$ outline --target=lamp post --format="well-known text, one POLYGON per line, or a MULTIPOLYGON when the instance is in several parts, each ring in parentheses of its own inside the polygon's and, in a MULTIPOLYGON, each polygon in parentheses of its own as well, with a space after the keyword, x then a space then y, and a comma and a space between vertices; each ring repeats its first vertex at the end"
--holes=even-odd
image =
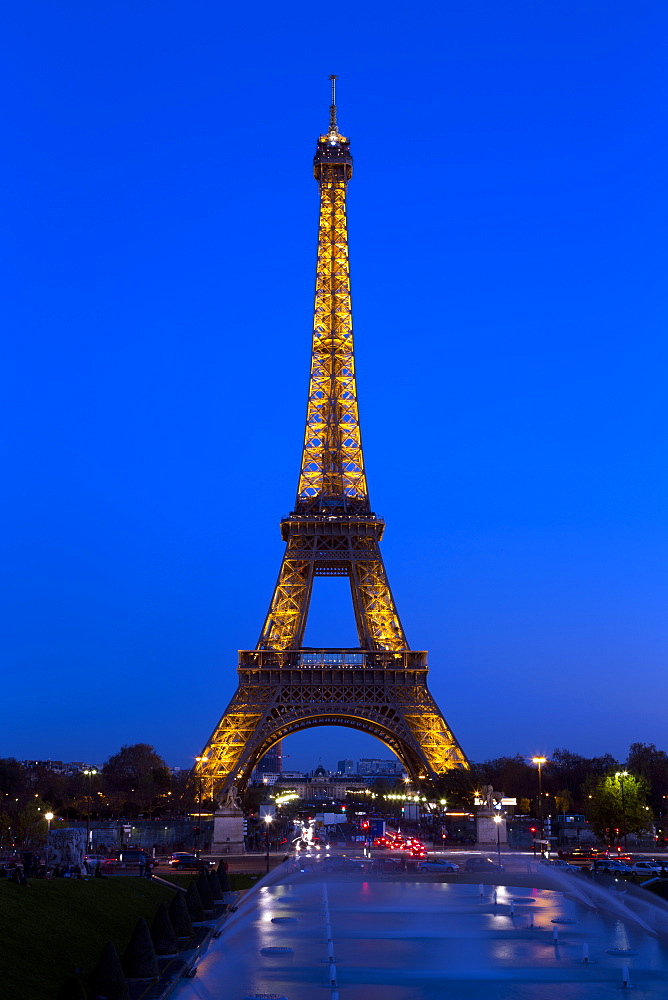
POLYGON ((198 858, 200 855, 200 845, 202 818, 202 769, 201 765, 205 764, 209 758, 205 756, 195 758, 199 766, 198 769, 199 787, 198 806, 198 823, 197 830, 196 853, 198 858))
POLYGON ((269 873, 269 852, 270 846, 269 833, 270 825, 272 821, 272 815, 265 815, 264 819, 265 821, 265 828, 266 850, 266 872, 269 873))
POLYGON ((91 788, 92 776, 98 773, 97 769, 92 768, 90 769, 84 769, 83 773, 88 777, 87 796, 87 808, 86 831, 86 851, 88 852, 90 848, 90 817, 91 795, 91 788))
POLYGON ((45 877, 48 870, 48 862, 49 840, 51 822, 54 817, 53 812, 48 812, 45 814, 45 818, 47 821, 47 840, 45 854, 45 877))
POLYGON ((544 831, 543 820, 542 786, 542 765, 546 763, 547 759, 541 756, 536 756, 532 758, 532 762, 537 765, 538 769, 539 801, 539 818, 541 847, 541 854, 543 851, 543 846, 542 844, 544 831))
MULTIPOLYGON (((439 834, 439 839, 438 846, 443 847, 444 845, 443 841, 444 813, 446 812, 447 800, 445 799, 440 799, 440 803, 439 828, 438 832, 439 834)), ((434 832, 433 842, 434 846, 437 846, 436 835, 434 832)))
POLYGON ((625 795, 624 780, 628 775, 628 771, 621 771, 615 773, 620 782, 622 801, 622 820, 623 818, 622 828, 624 847, 626 848, 627 844, 626 825, 625 795))
POLYGON ((495 822, 497 831, 497 856, 499 867, 501 864, 500 837, 500 825, 502 821, 502 817, 498 814, 493 815, 493 821, 495 822))

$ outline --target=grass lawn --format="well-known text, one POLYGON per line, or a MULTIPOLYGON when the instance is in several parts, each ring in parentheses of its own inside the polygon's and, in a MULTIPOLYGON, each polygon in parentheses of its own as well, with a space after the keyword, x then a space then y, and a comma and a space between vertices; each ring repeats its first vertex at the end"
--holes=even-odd
MULTIPOLYGON (((196 880, 199 876, 199 872, 182 872, 164 871, 156 870, 155 874, 158 878, 162 878, 169 882, 186 890, 191 881, 196 880)), ((241 891, 252 887, 263 877, 263 873, 229 873, 230 887, 232 891, 241 891)))
POLYGON ((262 874, 234 873, 229 873, 230 886, 232 891, 241 891, 251 888, 263 877, 262 874))
POLYGON ((185 890, 192 881, 196 880, 199 876, 199 872, 178 872, 167 870, 163 872, 156 870, 154 876, 167 882, 174 886, 178 886, 185 890))
POLYGON ((134 877, 119 876, 102 879, 79 880, 73 879, 30 880, 28 888, 0 879, 0 959, 2 1000, 53 1000, 66 974, 79 968, 88 974, 96 964, 104 945, 111 938, 121 955, 139 917, 143 915, 149 925, 161 901, 169 905, 174 891, 156 882, 134 877))

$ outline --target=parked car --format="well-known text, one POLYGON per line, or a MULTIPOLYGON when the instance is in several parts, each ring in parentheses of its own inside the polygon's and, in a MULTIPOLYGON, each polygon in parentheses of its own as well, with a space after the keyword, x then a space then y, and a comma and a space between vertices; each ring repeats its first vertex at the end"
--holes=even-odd
POLYGON ((325 856, 321 863, 324 872, 360 873, 365 871, 365 866, 361 863, 353 859, 343 856, 325 856))
POLYGON ((560 858, 555 858, 553 859, 543 859, 540 864, 554 867, 562 871, 574 872, 577 873, 581 870, 579 866, 570 863, 560 858))
POLYGON ((667 870, 666 862, 659 862, 647 859, 643 859, 634 862, 630 865, 630 869, 633 873, 646 875, 650 877, 661 875, 662 868, 665 874, 667 870))
POLYGON ((401 861, 389 858, 375 860, 371 866, 371 872, 399 873, 403 870, 401 861))
POLYGON ((84 857, 84 864, 89 874, 93 874, 98 866, 102 873, 113 871, 113 867, 116 862, 114 858, 110 858, 104 855, 94 854, 86 854, 84 857))
POLYGON ((446 859, 440 858, 433 858, 429 860, 421 862, 417 867, 418 871, 431 872, 453 873, 459 871, 459 865, 446 859))
POLYGON ((146 865, 147 862, 155 867, 157 863, 149 852, 142 849, 124 849, 119 852, 117 860, 113 862, 115 870, 134 870, 146 865))
POLYGON ((297 858, 297 865, 304 871, 319 872, 360 873, 365 871, 365 866, 356 860, 343 855, 302 855, 297 858))
POLYGON ((468 872, 503 871, 505 871, 505 866, 494 861, 490 858, 486 858, 481 856, 471 857, 466 859, 464 869, 468 872))
POLYGON ((176 870, 208 870, 212 863, 206 859, 200 858, 193 854, 182 852, 177 852, 172 854, 169 861, 169 865, 176 870))
POLYGON ((634 869, 630 866, 616 859, 606 858, 596 858, 591 865, 591 871, 597 873, 620 874, 632 874, 634 869))

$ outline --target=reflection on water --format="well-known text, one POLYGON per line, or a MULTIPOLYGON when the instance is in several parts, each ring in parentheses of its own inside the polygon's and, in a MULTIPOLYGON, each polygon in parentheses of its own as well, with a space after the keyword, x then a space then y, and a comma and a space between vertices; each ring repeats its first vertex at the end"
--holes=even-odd
POLYGON ((629 966, 632 984, 642 989, 644 998, 668 998, 668 953, 662 929, 668 909, 590 886, 569 876, 554 889, 526 889, 509 885, 480 887, 471 884, 380 880, 296 872, 285 866, 244 897, 238 909, 225 923, 222 935, 200 962, 196 979, 183 982, 175 993, 178 1000, 242 1000, 255 994, 276 994, 290 1000, 312 1000, 316 995, 335 1000, 554 1000, 602 1000, 621 988, 623 966, 629 966))

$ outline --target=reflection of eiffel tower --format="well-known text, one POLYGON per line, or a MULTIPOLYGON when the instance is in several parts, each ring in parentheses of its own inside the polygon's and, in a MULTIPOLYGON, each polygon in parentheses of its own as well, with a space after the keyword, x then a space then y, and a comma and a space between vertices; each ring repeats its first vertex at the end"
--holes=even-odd
POLYGON ((256 649, 239 653, 239 687, 203 751, 200 769, 216 789, 244 788, 257 761, 279 740, 299 730, 322 725, 351 727, 377 737, 401 759, 413 779, 437 776, 452 768, 468 767, 466 759, 427 688, 427 653, 409 649, 391 594, 379 548, 385 523, 371 511, 364 469, 355 380, 345 194, 353 170, 348 140, 338 132, 333 78, 329 131, 318 139, 313 169, 320 188, 320 206, 312 358, 304 444, 295 509, 280 525, 286 548, 269 611, 256 649), (302 646, 313 581, 316 576, 345 576, 349 578, 360 649, 307 649, 302 646))

